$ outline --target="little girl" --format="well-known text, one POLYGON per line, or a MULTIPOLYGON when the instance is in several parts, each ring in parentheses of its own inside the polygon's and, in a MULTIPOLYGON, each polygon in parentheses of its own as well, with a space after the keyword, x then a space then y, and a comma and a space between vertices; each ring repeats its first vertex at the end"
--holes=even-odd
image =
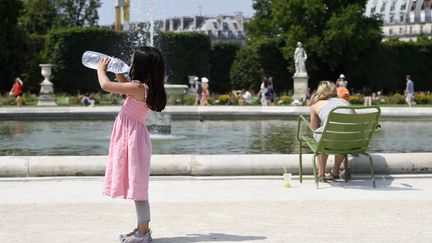
POLYGON ((110 142, 108 161, 105 176, 103 194, 114 198, 130 199, 135 201, 138 225, 132 232, 120 236, 120 242, 140 243, 152 241, 149 225, 150 217, 150 210, 148 200, 148 190, 150 170, 151 143, 145 122, 150 110, 161 112, 166 106, 166 97, 164 86, 165 64, 160 51, 152 47, 144 47, 135 51, 132 58, 132 64, 129 74, 131 81, 121 74, 116 75, 119 82, 111 82, 106 73, 109 58, 102 60, 99 64, 97 71, 100 86, 104 91, 128 95, 115 121, 110 142))

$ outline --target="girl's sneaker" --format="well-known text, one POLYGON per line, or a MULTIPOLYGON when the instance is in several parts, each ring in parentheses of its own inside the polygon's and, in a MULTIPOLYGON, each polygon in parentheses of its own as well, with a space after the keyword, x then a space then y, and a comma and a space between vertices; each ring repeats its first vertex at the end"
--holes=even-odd
POLYGON ((126 234, 120 234, 119 238, 122 243, 122 240, 128 237, 135 235, 135 234, 138 230, 138 228, 134 228, 133 231, 126 234))
POLYGON ((138 230, 137 232, 136 230, 135 234, 120 240, 121 243, 150 243, 152 242, 151 231, 147 232, 145 235, 141 235, 138 230))

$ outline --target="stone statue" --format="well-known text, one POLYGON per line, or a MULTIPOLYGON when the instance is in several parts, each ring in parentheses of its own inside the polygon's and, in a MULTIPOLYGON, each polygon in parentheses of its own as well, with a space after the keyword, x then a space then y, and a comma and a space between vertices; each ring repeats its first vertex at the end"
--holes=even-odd
POLYGON ((307 74, 305 62, 307 59, 307 55, 305 51, 302 47, 302 43, 301 42, 297 42, 297 47, 294 54, 295 66, 295 75, 302 74, 307 74))

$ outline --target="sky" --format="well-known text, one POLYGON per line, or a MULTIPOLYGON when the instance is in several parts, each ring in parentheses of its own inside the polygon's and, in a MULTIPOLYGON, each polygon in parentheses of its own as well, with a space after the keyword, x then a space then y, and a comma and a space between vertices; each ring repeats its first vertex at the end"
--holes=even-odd
MULTIPOLYGON (((191 16, 198 15, 201 10, 202 15, 211 16, 216 16, 220 14, 232 15, 236 12, 243 12, 245 17, 252 17, 254 12, 252 6, 252 0, 131 0, 131 8, 130 12, 131 16, 131 22, 138 22, 148 20, 151 12, 153 12, 154 19, 160 19, 179 16, 191 16), (153 9, 153 11, 149 11, 149 9, 153 9)), ((114 0, 102 0, 102 5, 98 12, 99 14, 99 25, 109 25, 114 23, 115 19, 114 0)))

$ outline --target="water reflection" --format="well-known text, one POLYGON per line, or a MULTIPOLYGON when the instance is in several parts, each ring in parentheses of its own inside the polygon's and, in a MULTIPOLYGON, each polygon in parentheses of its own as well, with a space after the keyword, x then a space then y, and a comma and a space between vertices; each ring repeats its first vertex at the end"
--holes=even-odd
POLYGON ((272 122, 264 121, 260 121, 260 128, 257 133, 253 134, 252 132, 252 140, 250 143, 248 150, 251 153, 259 153, 266 150, 266 153, 291 153, 295 152, 296 141, 293 139, 296 135, 296 126, 293 124, 279 125, 272 122))
MULTIPOLYGON (((172 135, 152 135, 153 149, 153 154, 233 154, 298 153, 298 144, 296 140, 297 121, 269 120, 257 121, 239 120, 235 121, 172 121, 172 135)), ((107 155, 108 147, 113 121, 58 121, 52 122, 22 121, 18 122, 12 121, 2 121, 0 125, 0 155, 107 155)), ((385 121, 381 123, 384 132, 374 136, 370 146, 370 152, 430 152, 430 145, 431 130, 428 123, 411 121, 410 123, 385 121)))

